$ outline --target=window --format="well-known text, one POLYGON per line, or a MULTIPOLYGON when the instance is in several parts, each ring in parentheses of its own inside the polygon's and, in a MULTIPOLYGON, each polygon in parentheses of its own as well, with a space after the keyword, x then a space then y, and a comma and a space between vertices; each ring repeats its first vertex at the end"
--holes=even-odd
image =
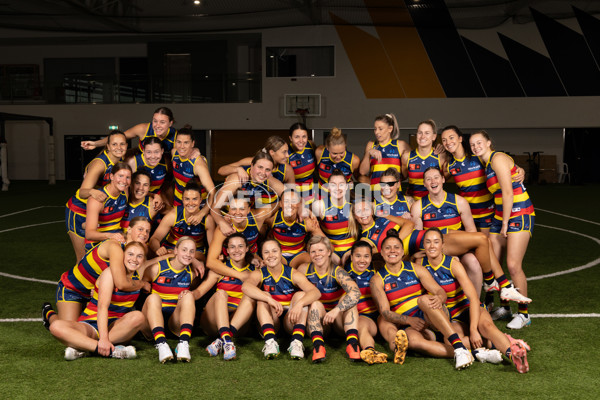
POLYGON ((266 74, 267 77, 306 77, 329 76, 334 76, 334 46, 317 46, 313 47, 266 47, 266 63, 267 67, 266 74))

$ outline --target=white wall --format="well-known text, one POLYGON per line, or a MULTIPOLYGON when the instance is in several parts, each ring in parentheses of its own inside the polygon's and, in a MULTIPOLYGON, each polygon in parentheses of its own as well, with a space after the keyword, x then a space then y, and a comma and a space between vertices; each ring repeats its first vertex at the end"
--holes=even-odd
MULTIPOLYGON (((283 116, 283 95, 287 93, 320 93, 322 97, 322 117, 308 117, 308 127, 316 129, 329 129, 334 126, 344 129, 362 129, 361 136, 351 139, 351 149, 362 155, 364 144, 369 138, 374 116, 393 111, 402 127, 415 127, 419 121, 432 117, 440 126, 451 124, 470 130, 485 128, 492 131, 494 138, 504 149, 520 154, 526 151, 542 151, 562 157, 562 127, 600 127, 600 97, 500 98, 425 99, 366 99, 334 28, 330 26, 321 27, 281 28, 262 31, 262 46, 335 45, 336 66, 335 77, 297 78, 265 78, 263 73, 263 103, 235 104, 164 104, 173 109, 178 127, 188 123, 197 129, 285 129, 298 119, 283 116)), ((1 105, 0 112, 42 116, 54 118, 56 141, 57 179, 64 179, 64 135, 105 134, 109 125, 118 125, 123 129, 141 122, 149 122, 153 110, 162 104, 95 105, 89 104, 72 105, 1 105)), ((21 123, 9 122, 6 127, 9 144, 9 179, 43 179, 45 159, 40 155, 40 147, 44 146, 41 123, 21 123), (36 143, 33 147, 34 157, 23 157, 31 148, 31 143, 36 143)), ((12 63, 42 62, 44 57, 101 56, 145 56, 145 48, 141 45, 125 45, 77 46, 0 46, 0 54, 10 54, 12 63)), ((494 36, 488 33, 481 38, 494 36)))

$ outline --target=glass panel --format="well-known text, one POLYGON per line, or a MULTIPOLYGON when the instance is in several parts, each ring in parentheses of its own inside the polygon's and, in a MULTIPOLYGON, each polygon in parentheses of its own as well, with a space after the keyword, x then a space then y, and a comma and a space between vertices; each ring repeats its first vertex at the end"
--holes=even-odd
POLYGON ((266 64, 267 68, 266 77, 305 77, 328 76, 334 76, 335 71, 334 64, 334 46, 315 46, 311 47, 266 47, 266 64))

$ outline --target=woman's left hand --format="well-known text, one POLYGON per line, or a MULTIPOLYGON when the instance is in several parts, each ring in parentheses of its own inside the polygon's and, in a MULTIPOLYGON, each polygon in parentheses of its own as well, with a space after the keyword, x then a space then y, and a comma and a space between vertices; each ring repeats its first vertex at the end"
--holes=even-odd
POLYGON ((340 310, 338 307, 334 307, 331 311, 327 312, 323 318, 323 325, 328 325, 334 322, 338 316, 340 312, 340 310))
POLYGON ((480 334, 479 334, 478 330, 471 330, 470 338, 471 346, 472 349, 475 349, 483 347, 483 341, 480 334))
POLYGON ((100 339, 98 342, 98 352, 101 356, 108 357, 114 349, 114 345, 107 339, 100 339))

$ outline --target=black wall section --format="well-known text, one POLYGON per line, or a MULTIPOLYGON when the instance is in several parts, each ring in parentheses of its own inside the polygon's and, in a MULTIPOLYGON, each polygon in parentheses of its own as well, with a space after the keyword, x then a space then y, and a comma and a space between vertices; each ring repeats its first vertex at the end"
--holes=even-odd
POLYGON ((583 36, 532 8, 530 8, 533 17, 557 72, 566 89, 568 95, 578 96, 600 95, 600 72, 585 41, 583 36))
POLYGON ((412 19, 447 97, 485 97, 485 94, 452 20, 448 10, 443 0, 424 0, 417 2, 410 0, 405 0, 412 19))
POLYGON ((508 60, 507 60, 484 48, 464 37, 461 38, 473 63, 485 92, 488 97, 524 97, 525 94, 508 60))
POLYGON ((594 17, 575 7, 573 7, 574 12, 582 31, 588 46, 592 54, 595 59, 596 65, 600 65, 600 21, 594 17))
POLYGON ((567 95, 563 86, 549 58, 542 55, 503 35, 498 33, 500 39, 517 76, 527 96, 563 96, 567 95))

